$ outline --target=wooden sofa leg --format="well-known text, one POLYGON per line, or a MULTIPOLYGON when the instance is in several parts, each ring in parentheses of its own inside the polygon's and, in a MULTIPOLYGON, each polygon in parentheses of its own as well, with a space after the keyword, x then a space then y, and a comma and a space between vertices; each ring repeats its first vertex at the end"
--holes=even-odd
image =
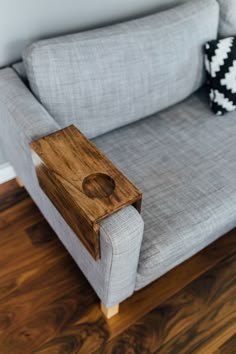
POLYGON ((113 306, 108 308, 102 303, 101 304, 101 309, 106 318, 109 319, 119 313, 119 304, 117 304, 113 306))
POLYGON ((23 187, 24 186, 22 182, 18 176, 16 178, 16 182, 19 187, 23 187))

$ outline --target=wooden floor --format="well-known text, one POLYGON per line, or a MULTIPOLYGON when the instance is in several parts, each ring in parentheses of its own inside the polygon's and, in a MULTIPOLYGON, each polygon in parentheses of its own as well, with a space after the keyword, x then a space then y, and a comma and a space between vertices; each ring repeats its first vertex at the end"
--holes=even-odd
POLYGON ((31 353, 52 354, 83 353, 87 354, 112 353, 118 354, 153 353, 174 354, 189 353, 210 354, 236 354, 236 231, 231 232, 148 287, 140 291, 120 305, 120 314, 106 322, 99 308, 99 300, 87 281, 48 225, 24 189, 17 186, 14 180, 0 186, 0 354, 26 354, 31 353))

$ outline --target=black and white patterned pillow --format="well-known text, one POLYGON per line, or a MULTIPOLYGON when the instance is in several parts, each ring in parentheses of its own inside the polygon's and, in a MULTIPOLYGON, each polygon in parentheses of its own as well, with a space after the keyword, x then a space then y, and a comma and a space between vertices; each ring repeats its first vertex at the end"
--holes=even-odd
POLYGON ((232 111, 236 109, 236 37, 229 37, 221 40, 216 40, 209 42, 205 45, 205 63, 207 74, 207 85, 209 92, 209 96, 212 109, 214 113, 218 115, 222 115, 228 112, 232 111))

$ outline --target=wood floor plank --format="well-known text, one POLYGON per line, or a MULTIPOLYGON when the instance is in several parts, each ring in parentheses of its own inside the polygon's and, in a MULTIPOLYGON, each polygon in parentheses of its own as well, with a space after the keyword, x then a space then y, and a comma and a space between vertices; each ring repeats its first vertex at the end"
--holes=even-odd
POLYGON ((31 241, 33 246, 38 247, 40 247, 46 243, 51 241, 55 239, 57 237, 53 230, 46 221, 45 218, 37 223, 25 229, 25 230, 31 241))
POLYGON ((4 210, 8 209, 12 206, 29 197, 25 189, 23 188, 14 188, 16 189, 9 190, 4 193, 0 194, 0 212, 4 211, 4 210))
POLYGON ((80 324, 69 327, 62 335, 56 337, 47 343, 40 347, 35 350, 34 353, 42 354, 51 353, 92 353, 98 348, 102 346, 106 342, 109 335, 107 326, 106 322, 103 317, 100 316, 99 311, 99 306, 94 305, 90 307, 88 305, 89 311, 93 314, 93 318, 91 321, 87 320, 80 324))
POLYGON ((109 321, 104 318, 100 310, 99 299, 69 254, 46 222, 29 196, 20 200, 16 193, 16 204, 13 190, 17 191, 15 184, 11 181, 9 186, 5 185, 1 194, 10 192, 11 200, 0 214, 0 354, 30 354, 34 353, 49 354, 86 353, 151 353, 158 352, 168 354, 175 353, 178 347, 178 354, 184 353, 213 354, 212 349, 217 353, 235 354, 230 352, 235 342, 235 285, 236 229, 229 233, 149 286, 136 293, 120 305, 120 313, 109 321))
POLYGON ((4 183, 0 184, 0 195, 6 192, 11 191, 14 189, 18 188, 18 186, 16 180, 17 179, 13 179, 4 183))
MULTIPOLYGON (((21 231, 28 227, 32 225, 37 221, 42 220, 42 216, 38 209, 34 203, 30 198, 27 198, 18 203, 10 208, 0 213, 0 231, 1 237, 4 233, 5 235, 16 234, 19 230, 21 231)), ((4 238, 0 237, 0 242, 4 238)))
POLYGON ((232 354, 236 353, 236 334, 234 335, 226 341, 216 350, 214 354, 232 354))
MULTIPOLYGON (((232 257, 216 267, 204 276, 206 286, 204 293, 200 296, 207 298, 207 309, 202 311, 198 309, 200 315, 198 319, 191 322, 186 331, 186 329, 175 336, 155 352, 163 354, 166 353, 174 354, 177 350, 178 352, 199 354, 204 353, 214 353, 216 349, 233 335, 236 333, 236 254, 234 257, 232 257), (214 285, 209 288, 208 282, 212 282, 214 285)), ((198 279, 197 284, 199 286, 202 279, 198 279)))
MULTIPOLYGON (((235 302, 232 301, 219 304, 219 307, 212 310, 208 312, 206 316, 199 319, 200 320, 188 329, 188 336, 184 333, 180 334, 178 339, 171 341, 158 350, 153 353, 162 354, 166 353, 175 354, 176 350, 180 353, 188 354, 189 353, 197 354, 208 353, 215 353, 218 346, 235 334, 236 323, 235 306, 235 302), (219 316, 222 307, 225 312, 225 316, 219 316), (189 335, 191 332, 191 336, 189 335)), ((230 353, 234 354, 234 352, 230 353)))
POLYGON ((2 332, 0 323, 0 353, 13 351, 15 345, 19 353, 29 352, 50 339, 62 330, 63 325, 69 326, 73 318, 76 322, 80 318, 89 306, 99 302, 94 292, 78 269, 67 252, 58 242, 50 251, 46 249, 41 249, 42 254, 41 256, 38 248, 32 250, 30 263, 26 260, 21 259, 19 266, 14 268, 10 269, 10 274, 0 275, 0 317, 4 317, 2 332), (9 318, 14 318, 14 322, 9 321, 9 318), (59 251, 60 257, 57 254, 59 251))
MULTIPOLYGON (((3 353, 15 353, 17 348, 17 354, 23 354, 30 353, 38 348, 43 346, 44 343, 56 337, 63 338, 63 335, 59 335, 65 327, 68 328, 73 327, 74 320, 79 317, 83 317, 86 313, 87 309, 94 305, 95 299, 93 291, 89 292, 84 288, 82 289, 75 288, 69 291, 68 292, 68 287, 63 296, 59 296, 53 301, 47 304, 47 300, 41 306, 37 306, 34 310, 33 306, 22 307, 21 311, 19 311, 19 305, 15 308, 15 312, 6 308, 5 312, 6 316, 4 333, 1 337, 0 352, 3 353), (6 325, 13 317, 16 322, 9 327, 6 325)), ((93 341, 92 334, 93 332, 96 337, 96 331, 93 330, 98 327, 96 322, 92 322, 91 330, 83 333, 83 328, 89 328, 89 323, 87 321, 84 326, 76 327, 76 334, 74 337, 80 338, 80 344, 83 341, 93 341)), ((99 323, 101 326, 101 320, 99 323)))

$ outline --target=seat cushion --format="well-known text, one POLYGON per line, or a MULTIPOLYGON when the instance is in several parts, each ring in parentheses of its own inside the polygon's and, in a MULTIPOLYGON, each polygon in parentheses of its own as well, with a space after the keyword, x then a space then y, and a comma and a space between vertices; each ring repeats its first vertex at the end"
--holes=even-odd
POLYGON ((109 133, 94 140, 99 147, 143 192, 142 215, 144 219, 145 229, 138 270, 136 289, 143 287, 188 258, 228 231, 236 226, 236 146, 235 142, 236 130, 236 113, 232 112, 223 118, 215 116, 209 109, 206 92, 198 92, 186 100, 156 115, 109 133))
POLYGON ((218 3, 214 0, 193 0, 167 11, 149 16, 100 29, 38 42, 29 47, 23 55, 27 74, 33 92, 61 126, 74 124, 86 135, 91 138, 154 113, 184 99, 202 85, 204 79, 203 54, 203 46, 205 42, 215 39, 217 35, 219 18, 219 10, 218 3))

